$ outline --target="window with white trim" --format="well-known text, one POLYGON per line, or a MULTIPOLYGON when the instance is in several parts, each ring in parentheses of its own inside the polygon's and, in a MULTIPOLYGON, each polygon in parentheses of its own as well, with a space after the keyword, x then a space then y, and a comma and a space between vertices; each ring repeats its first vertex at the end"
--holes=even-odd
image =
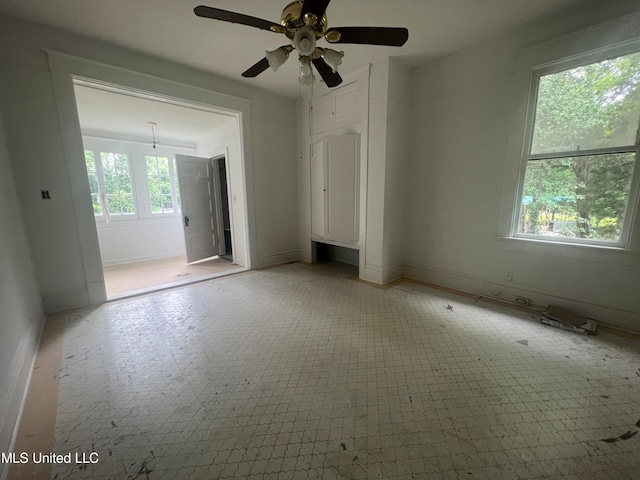
POLYGON ((181 212, 175 156, 166 152, 152 153, 134 145, 130 150, 117 148, 117 146, 98 146, 89 144, 84 152, 94 214, 96 219, 109 221, 111 219, 143 219, 173 216, 181 212))
POLYGON ((614 56, 601 54, 573 64, 562 62, 533 71, 530 112, 525 132, 524 167, 520 182, 520 203, 514 232, 515 236, 570 242, 624 246, 628 238, 633 208, 638 194, 638 160, 640 148, 640 52, 614 56))
POLYGON ((134 215, 136 212, 133 187, 131 162, 129 154, 109 152, 100 152, 100 160, 102 171, 102 177, 98 180, 102 180, 103 186, 104 197, 109 215, 134 215))
POLYGON ((85 151, 85 159, 91 195, 93 209, 95 216, 100 216, 103 214, 102 205, 100 198, 100 191, 96 163, 93 151, 85 151))
POLYGON ((85 162, 87 169, 94 213, 96 217, 102 218, 114 216, 135 216, 137 212, 134 193, 131 158, 127 153, 97 151, 93 150, 85 150, 85 162))
POLYGON ((175 174, 175 160, 167 157, 145 155, 147 179, 149 191, 151 210, 153 214, 171 213, 175 213, 179 212, 179 196, 178 185, 175 174))

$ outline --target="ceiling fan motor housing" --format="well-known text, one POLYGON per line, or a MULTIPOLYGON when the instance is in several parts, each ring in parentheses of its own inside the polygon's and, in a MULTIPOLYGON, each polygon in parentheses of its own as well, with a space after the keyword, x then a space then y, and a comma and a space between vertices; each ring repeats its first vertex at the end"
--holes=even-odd
MULTIPOLYGON (((304 0, 296 0, 287 5, 284 9, 281 16, 281 25, 289 31, 285 33, 292 38, 290 35, 299 27, 305 24, 304 18, 301 17, 304 0)), ((317 39, 321 38, 326 33, 327 27, 327 18, 325 13, 320 20, 314 16, 315 23, 313 25, 309 25, 315 33, 317 39)))

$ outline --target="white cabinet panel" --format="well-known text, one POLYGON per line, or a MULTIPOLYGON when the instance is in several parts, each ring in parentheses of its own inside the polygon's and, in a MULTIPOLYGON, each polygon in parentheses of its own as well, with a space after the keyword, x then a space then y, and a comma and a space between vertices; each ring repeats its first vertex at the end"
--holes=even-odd
POLYGON ((324 199, 325 193, 324 170, 323 145, 321 141, 312 146, 311 167, 311 200, 312 210, 311 215, 312 235, 323 237, 324 233, 325 218, 324 207, 325 203, 324 199))
POLYGON ((361 100, 358 85, 357 83, 352 83, 336 89, 322 96, 313 98, 311 106, 312 106, 310 129, 310 134, 316 134, 355 124, 361 122, 361 100))
POLYGON ((345 135, 329 137, 313 145, 311 164, 311 179, 312 235, 315 239, 329 241, 338 244, 359 245, 359 186, 360 170, 359 135, 345 135))
POLYGON ((335 95, 333 91, 323 96, 313 99, 312 104, 311 124, 310 125, 312 132, 326 131, 332 128, 335 123, 335 95))
POLYGON ((360 114, 358 90, 357 84, 354 83, 346 86, 335 91, 335 122, 337 127, 354 123, 358 123, 360 120, 360 114))

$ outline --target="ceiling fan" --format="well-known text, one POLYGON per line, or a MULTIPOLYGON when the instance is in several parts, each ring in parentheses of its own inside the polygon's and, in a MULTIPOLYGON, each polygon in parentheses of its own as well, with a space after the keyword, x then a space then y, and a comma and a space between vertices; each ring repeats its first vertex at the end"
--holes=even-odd
POLYGON ((300 64, 300 84, 309 85, 315 80, 311 65, 312 63, 328 87, 335 87, 343 81, 337 71, 345 52, 317 46, 317 41, 324 37, 329 44, 361 44, 395 46, 403 46, 409 37, 407 28, 350 26, 346 27, 328 28, 327 17, 325 13, 330 0, 295 0, 286 6, 282 12, 280 24, 247 15, 206 6, 196 6, 194 12, 197 16, 250 26, 286 35, 291 40, 290 44, 284 45, 272 51, 267 51, 265 57, 242 73, 242 77, 255 77, 271 66, 275 72, 286 61, 290 53, 294 50, 298 52, 300 64))

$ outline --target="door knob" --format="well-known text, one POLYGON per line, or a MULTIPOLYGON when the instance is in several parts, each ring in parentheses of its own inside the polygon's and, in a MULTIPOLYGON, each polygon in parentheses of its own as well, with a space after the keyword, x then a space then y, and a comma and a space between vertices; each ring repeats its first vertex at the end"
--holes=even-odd
POLYGON ((184 216, 185 227, 188 227, 189 225, 189 218, 188 216, 184 216))

